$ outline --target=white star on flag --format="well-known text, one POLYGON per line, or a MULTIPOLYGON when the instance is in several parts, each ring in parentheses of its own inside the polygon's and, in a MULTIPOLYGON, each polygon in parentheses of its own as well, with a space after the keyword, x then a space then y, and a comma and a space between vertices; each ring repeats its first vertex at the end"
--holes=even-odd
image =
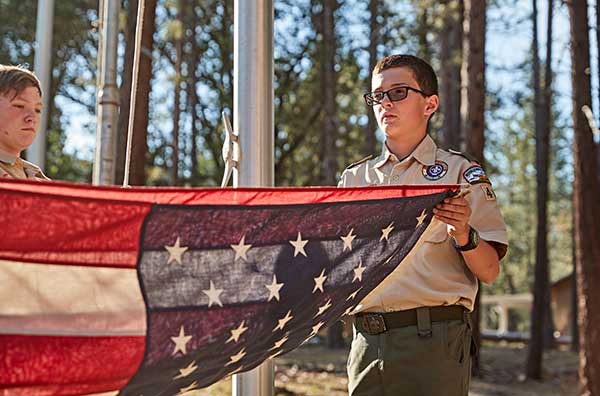
POLYGON ((353 241, 356 237, 356 235, 353 235, 353 230, 352 228, 348 234, 348 235, 340 237, 342 239, 343 243, 343 250, 344 252, 347 248, 350 251, 352 251, 352 243, 353 241))
POLYGON ((207 290, 202 290, 209 298, 208 306, 209 308, 214 304, 216 304, 222 307, 223 305, 221 301, 220 300, 220 295, 223 291, 223 289, 216 289, 211 279, 210 284, 210 288, 207 290))
POLYGON ((416 218, 417 222, 416 228, 423 224, 424 220, 425 220, 427 215, 426 213, 426 209, 423 209, 421 215, 416 218))
POLYGON ((245 348, 241 348, 243 349, 237 354, 230 357, 230 361, 226 364, 226 366, 237 362, 243 358, 246 355, 245 348))
POLYGON ((171 340, 175 343, 175 347, 173 353, 174 354, 175 354, 179 351, 180 351, 185 355, 187 352, 186 348, 186 344, 191 340, 192 336, 186 336, 183 324, 180 329, 180 334, 176 337, 171 337, 171 340))
POLYGON ((352 283, 357 280, 360 282, 362 281, 362 275, 364 271, 366 268, 362 266, 362 259, 360 259, 359 262, 359 266, 354 269, 354 275, 353 279, 351 283, 352 283))
POLYGON ((234 260, 241 258, 246 261, 247 261, 247 253, 249 249, 250 249, 252 245, 250 244, 245 244, 245 236, 242 236, 242 237, 240 241, 237 245, 233 244, 229 246, 235 251, 235 255, 234 260))
POLYGON ((285 326, 293 317, 291 314, 291 310, 288 310, 287 314, 282 318, 278 320, 278 325, 271 331, 273 332, 277 331, 279 329, 283 330, 283 329, 285 326))
POLYGON ((295 257, 299 254, 301 254, 307 257, 307 255, 304 249, 304 247, 308 242, 308 240, 302 240, 301 234, 302 233, 298 232, 297 239, 294 241, 289 241, 289 242, 293 247, 294 245, 294 257, 295 257))
POLYGON ((320 329, 323 325, 325 323, 321 322, 320 322, 316 324, 316 325, 312 327, 312 332, 310 336, 312 337, 313 336, 317 334, 320 329))
POLYGON ((355 307, 349 307, 344 313, 344 315, 351 315, 354 310, 355 307))
POLYGON ((278 341, 274 343, 273 347, 270 348, 269 351, 277 349, 281 347, 288 339, 287 335, 286 335, 278 341))
POLYGON ((320 315, 332 306, 331 303, 331 299, 329 299, 326 304, 323 305, 318 308, 318 312, 315 316, 315 317, 320 315))
POLYGON ((174 379, 178 379, 183 378, 188 376, 192 373, 197 370, 197 366, 194 360, 188 366, 184 368, 179 370, 180 374, 178 376, 174 377, 174 379))
POLYGON ((280 299, 279 290, 283 287, 284 283, 277 283, 276 275, 273 275, 273 280, 272 284, 266 285, 265 286, 269 291, 270 293, 268 299, 268 303, 273 298, 275 298, 278 302, 280 299))
POLYGON ((246 321, 242 321, 240 325, 235 329, 231 330, 231 334, 230 338, 225 342, 228 343, 231 341, 238 342, 239 338, 239 337, 249 328, 244 326, 246 321))
POLYGON ((325 281, 327 278, 327 276, 324 276, 324 270, 325 272, 324 268, 319 276, 320 277, 314 278, 315 284, 312 293, 315 293, 316 290, 321 290, 319 291, 324 292, 323 285, 325 281))
POLYGON ((389 235, 393 229, 393 223, 390 223, 386 228, 381 230, 382 234, 381 238, 380 236, 380 240, 381 242, 384 238, 387 242, 389 235))
POLYGON ((349 297, 345 300, 348 301, 355 298, 357 294, 362 288, 361 286, 360 288, 356 290, 356 291, 349 295, 349 297))
POLYGON ((194 381, 192 384, 187 387, 183 388, 180 388, 180 390, 177 396, 186 394, 187 393, 191 391, 196 390, 198 385, 197 381, 194 381))
POLYGON ((188 247, 184 247, 180 246, 180 239, 179 236, 176 240, 175 244, 172 246, 164 246, 164 247, 169 253, 169 257, 167 263, 168 264, 169 264, 174 261, 180 264, 182 264, 182 256, 184 252, 188 250, 188 247))

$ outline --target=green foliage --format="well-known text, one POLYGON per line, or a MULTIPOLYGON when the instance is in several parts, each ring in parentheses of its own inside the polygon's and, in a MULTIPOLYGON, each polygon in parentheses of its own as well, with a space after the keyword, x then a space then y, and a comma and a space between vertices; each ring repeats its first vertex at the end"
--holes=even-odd
MULTIPOLYGON (((487 136, 486 157, 490 165, 488 168, 509 233, 509 248, 507 256, 501 264, 502 269, 495 283, 484 288, 491 293, 519 293, 528 292, 533 284, 536 243, 536 191, 535 138, 533 114, 533 94, 528 85, 527 90, 514 92, 511 99, 513 111, 498 111, 490 115, 493 126, 500 125, 500 130, 490 129, 487 136)), ((550 151, 548 221, 549 231, 548 236, 549 258, 551 281, 555 281, 569 274, 572 270, 572 184, 571 146, 567 117, 558 106, 555 96, 552 105, 552 126, 550 144, 550 151)), ((524 64, 522 69, 516 72, 527 75, 529 64, 524 64)), ((505 102, 503 109, 509 107, 505 102)))

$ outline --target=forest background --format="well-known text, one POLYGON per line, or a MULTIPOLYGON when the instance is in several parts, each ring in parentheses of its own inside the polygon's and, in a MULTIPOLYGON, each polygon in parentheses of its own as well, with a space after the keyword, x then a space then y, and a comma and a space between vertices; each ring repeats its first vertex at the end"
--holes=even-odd
MULTIPOLYGON (((576 263, 575 179, 573 98, 570 21, 574 18, 566 1, 522 0, 465 1, 461 0, 275 0, 275 88, 275 186, 335 185, 344 166, 380 150, 383 137, 361 96, 370 89, 370 71, 381 56, 408 52, 430 60, 439 75, 442 106, 431 122, 430 133, 440 146, 470 152, 484 162, 509 229, 510 248, 497 281, 482 288, 485 294, 515 294, 535 291, 537 263, 542 262, 540 294, 546 293, 548 284, 572 273, 576 263), (472 101, 466 100, 465 89, 479 70, 486 84, 469 87, 484 99, 480 134, 471 134, 477 127, 467 113, 477 113, 472 101), (545 219, 546 257, 539 258, 539 214, 542 205, 548 205, 545 219), (477 70, 468 69, 467 59, 480 50, 485 63, 477 70), (547 138, 539 138, 543 103, 547 103, 547 138), (469 55, 464 51, 467 26, 485 33, 471 37, 469 55), (547 190, 540 190, 540 174, 546 177, 547 190), (470 10, 484 9, 481 14, 464 12, 470 10), (465 25, 465 14, 473 17, 465 25)), ((146 21, 133 155, 132 184, 147 185, 217 186, 220 182, 224 166, 221 156, 224 132, 219 120, 222 111, 233 114, 233 1, 201 0, 146 0, 146 21)), ((52 58, 49 114, 45 171, 52 179, 91 182, 95 140, 96 78, 98 31, 98 2, 93 0, 61 0, 56 2, 52 58)), ((0 63, 33 65, 35 50, 35 1, 0 0, 0 63)), ((123 0, 120 18, 119 71, 120 101, 117 183, 123 178, 124 149, 129 106, 136 0, 123 0)), ((585 74, 591 80, 592 110, 598 120, 598 74, 597 5, 581 1, 588 9, 591 56, 585 74)), ((514 318, 516 324, 526 326, 529 318, 514 318)))

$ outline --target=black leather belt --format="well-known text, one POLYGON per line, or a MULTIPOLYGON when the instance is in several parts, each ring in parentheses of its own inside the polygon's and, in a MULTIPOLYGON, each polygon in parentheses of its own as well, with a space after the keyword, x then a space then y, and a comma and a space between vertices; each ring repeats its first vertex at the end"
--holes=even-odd
MULTIPOLYGON (((373 335, 379 334, 393 328, 399 328, 408 326, 417 325, 417 312, 415 308, 410 310, 398 311, 386 313, 360 313, 355 315, 354 324, 357 330, 373 335)), ((457 305, 443 306, 429 307, 430 322, 436 322, 454 320, 464 320, 464 314, 466 310, 463 306, 457 305)))

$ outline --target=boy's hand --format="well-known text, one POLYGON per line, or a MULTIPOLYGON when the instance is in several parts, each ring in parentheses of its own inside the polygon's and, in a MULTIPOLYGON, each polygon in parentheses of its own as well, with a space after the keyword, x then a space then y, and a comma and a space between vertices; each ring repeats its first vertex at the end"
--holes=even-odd
POLYGON ((434 208, 433 212, 436 218, 448 225, 448 234, 454 238, 459 246, 466 245, 469 239, 469 231, 470 229, 469 220, 471 213, 471 209, 468 201, 462 196, 460 197, 452 198, 448 198, 434 208))

